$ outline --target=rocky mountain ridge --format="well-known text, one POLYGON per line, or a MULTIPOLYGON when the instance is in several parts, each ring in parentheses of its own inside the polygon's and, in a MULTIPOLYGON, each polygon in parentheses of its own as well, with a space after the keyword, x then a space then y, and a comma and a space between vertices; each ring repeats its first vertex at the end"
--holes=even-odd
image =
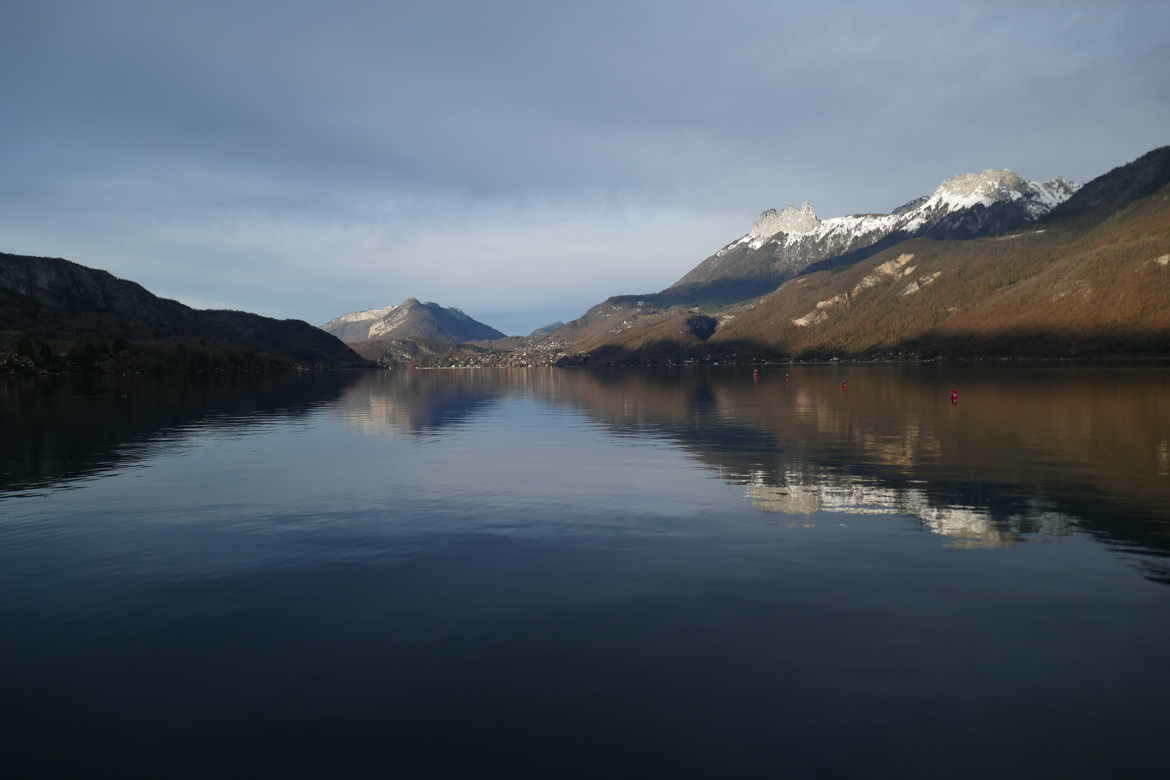
POLYGON ((900 239, 916 235, 940 239, 968 238, 1016 229, 1046 214, 1077 191, 1076 185, 1062 178, 1033 183, 1008 170, 988 170, 958 175, 943 181, 931 195, 919 198, 886 214, 862 214, 820 219, 810 203, 763 211, 748 233, 721 248, 660 294, 669 304, 727 304, 766 292, 816 263, 869 247, 887 238, 900 239))

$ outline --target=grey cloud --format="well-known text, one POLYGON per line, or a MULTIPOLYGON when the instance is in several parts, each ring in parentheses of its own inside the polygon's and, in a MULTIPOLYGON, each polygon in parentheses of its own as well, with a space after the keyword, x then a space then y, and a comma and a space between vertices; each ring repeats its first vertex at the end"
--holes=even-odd
POLYGON ((342 310, 417 295, 522 321, 519 311, 562 311, 561 320, 605 294, 664 287, 718 245, 744 231, 761 208, 809 199, 822 214, 889 209, 960 171, 1009 166, 1026 176, 1088 178, 1166 141, 1169 8, 1164 3, 911 3, 888 7, 871 3, 433 3, 28 3, 15 3, 0 34, 0 83, 5 99, 0 248, 70 256, 161 287, 166 294, 321 320, 342 310), (381 285, 381 298, 345 301, 381 285))

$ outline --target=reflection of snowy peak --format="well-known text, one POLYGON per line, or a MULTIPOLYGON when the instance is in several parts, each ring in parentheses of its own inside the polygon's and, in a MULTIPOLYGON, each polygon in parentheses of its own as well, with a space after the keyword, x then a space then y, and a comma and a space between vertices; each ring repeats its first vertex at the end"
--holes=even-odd
POLYGON ((925 530, 950 538, 953 547, 1000 547, 1013 545, 1023 534, 1068 535, 1072 520, 1040 500, 1029 501, 1020 513, 998 517, 979 507, 941 504, 917 487, 889 488, 870 480, 851 476, 824 476, 811 480, 795 471, 784 474, 781 482, 775 484, 765 472, 753 471, 746 483, 747 496, 758 509, 779 514, 810 516, 818 512, 837 512, 853 515, 903 515, 917 518, 925 530))
POLYGON ((981 173, 960 174, 943 182, 930 196, 918 198, 886 214, 865 214, 819 219, 810 203, 762 212, 748 233, 720 250, 678 281, 672 288, 696 288, 697 303, 703 300, 699 287, 734 282, 747 285, 743 288, 751 292, 753 283, 762 287, 754 293, 758 294, 818 262, 868 247, 890 236, 926 236, 934 238, 968 238, 1012 230, 1038 218, 1070 197, 1078 188, 1060 177, 1046 182, 1031 182, 1008 170, 986 170, 981 173))

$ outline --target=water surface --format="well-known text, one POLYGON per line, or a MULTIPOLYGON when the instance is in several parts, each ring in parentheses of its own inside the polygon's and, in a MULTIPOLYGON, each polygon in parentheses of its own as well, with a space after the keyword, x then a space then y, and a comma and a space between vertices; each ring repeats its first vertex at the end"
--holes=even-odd
POLYGON ((0 660, 5 665, 1 745, 10 771, 158 776, 354 774, 533 776, 1099 777, 1144 775, 1162 765, 1170 689, 1170 371, 1160 367, 845 366, 784 368, 597 373, 553 369, 407 372, 196 385, 111 382, 93 385, 0 383, 0 660))

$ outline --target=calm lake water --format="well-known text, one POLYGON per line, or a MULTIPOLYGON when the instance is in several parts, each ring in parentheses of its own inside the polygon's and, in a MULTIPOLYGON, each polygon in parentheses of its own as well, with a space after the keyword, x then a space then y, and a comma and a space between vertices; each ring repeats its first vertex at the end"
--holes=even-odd
POLYGON ((1141 777, 1165 772, 1170 714, 1170 370, 1160 367, 845 366, 784 368, 603 372, 545 369, 376 373, 206 385, 111 382, 91 386, 0 383, 0 746, 6 775, 234 776, 317 775, 560 777, 1141 777))

